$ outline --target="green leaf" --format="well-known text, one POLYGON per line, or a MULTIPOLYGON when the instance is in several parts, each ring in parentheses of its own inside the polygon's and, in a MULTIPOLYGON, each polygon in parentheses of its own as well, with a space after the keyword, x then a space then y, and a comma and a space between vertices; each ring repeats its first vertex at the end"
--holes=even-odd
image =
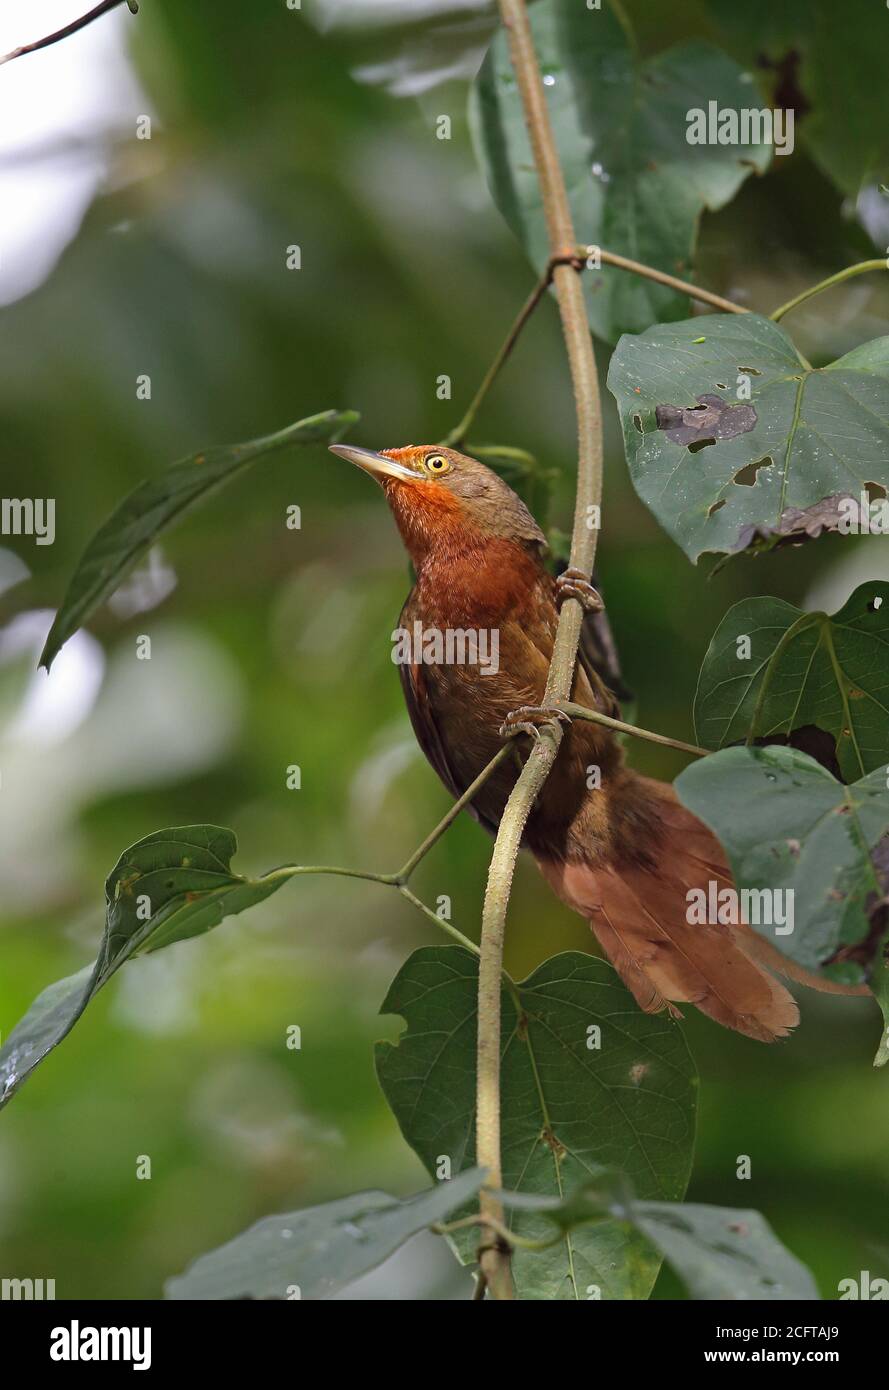
POLYGON ((166 1283, 165 1297, 176 1300, 289 1299, 327 1299, 383 1262, 412 1236, 440 1221, 478 1191, 485 1177, 482 1170, 475 1168, 404 1201, 380 1191, 362 1192, 318 1206, 260 1220, 237 1238, 196 1260, 183 1275, 166 1283))
POLYGON ((700 672, 694 708, 695 726, 700 744, 715 750, 742 740, 771 739, 812 725, 832 735, 844 780, 851 781, 886 763, 889 758, 889 583, 873 582, 860 586, 838 613, 804 612, 776 597, 758 597, 742 600, 727 612, 711 641, 700 672))
POLYGON ((563 1199, 528 1198, 509 1193, 500 1194, 505 1208, 538 1211, 561 1231, 570 1231, 587 1222, 612 1218, 632 1225, 657 1247, 686 1285, 693 1298, 709 1300, 760 1300, 817 1299, 819 1294, 809 1271, 781 1244, 759 1212, 694 1204, 637 1201, 626 1181, 616 1174, 609 1174, 602 1180, 582 1185, 563 1199))
POLYGON ((173 464, 155 479, 141 483, 119 506, 90 541, 77 566, 47 638, 39 663, 48 669, 63 644, 118 587, 126 575, 160 537, 189 512, 262 456, 294 445, 335 441, 360 417, 353 411, 327 411, 296 423, 272 435, 241 444, 211 448, 173 464))
POLYGON ((816 1300, 820 1297, 811 1272, 782 1245, 759 1212, 703 1205, 638 1202, 631 1207, 631 1221, 658 1248, 685 1283, 692 1297, 701 1300, 816 1300))
MULTIPOLYGON (((520 985, 503 991, 501 1094, 503 1183, 507 1189, 555 1197, 618 1166, 644 1197, 674 1199, 682 1196, 690 1173, 698 1080, 680 1028, 666 1016, 642 1014, 610 966, 596 958, 571 951, 551 958, 520 985)), ((475 1163, 474 1127, 478 973, 476 957, 461 947, 425 947, 413 953, 394 981, 380 1012, 404 1016, 408 1026, 397 1045, 377 1044, 376 1059, 380 1084, 408 1142, 433 1174, 446 1158, 455 1172, 475 1163)), ((612 1218, 578 1231, 545 1251, 516 1251, 512 1265, 520 1298, 567 1299, 648 1297, 660 1262, 646 1241, 612 1218)), ((510 1227, 525 1238, 544 1238, 551 1230, 540 1212, 511 1211, 510 1227)), ((479 1239, 477 1231, 455 1237, 463 1259, 471 1262, 479 1239)))
MULTIPOLYGON (((708 8, 721 26, 731 51, 742 54, 752 63, 768 61, 773 70, 764 74, 766 85, 775 90, 782 79, 776 70, 789 53, 795 56, 792 80, 805 100, 801 119, 798 103, 795 139, 844 193, 856 199, 864 188, 876 192, 878 183, 889 178, 889 132, 885 119, 886 50, 885 6, 866 0, 847 0, 842 10, 842 23, 837 23, 837 11, 829 4, 812 4, 810 0, 747 0, 742 8, 732 0, 708 0, 708 8)), ((862 220, 871 228, 866 208, 862 220)))
POLYGON ((162 830, 139 841, 123 854, 105 883, 106 917, 103 938, 95 964, 43 991, 0 1049, 0 1110, 11 1098, 35 1068, 70 1031, 90 1001, 128 958, 210 930, 226 917, 241 912, 270 896, 292 875, 292 869, 280 869, 259 879, 248 879, 231 872, 230 861, 238 846, 233 832, 219 827, 199 825, 162 830))
MULTIPOLYGON (((721 110, 749 108, 754 91, 748 77, 735 62, 707 42, 686 42, 643 62, 614 5, 593 11, 575 0, 539 0, 529 11, 553 128, 578 238, 676 275, 688 274, 702 210, 724 207, 753 169, 763 173, 771 158, 770 146, 688 144, 689 111, 715 101, 721 110)), ((504 29, 494 39, 476 83, 471 108, 476 147, 496 205, 541 273, 550 253, 537 178, 504 29)), ((622 331, 640 331, 653 322, 683 317, 688 311, 688 297, 613 267, 584 272, 583 283, 592 331, 613 343, 622 331)))
POLYGON ((733 553, 748 546, 758 532, 782 534, 792 527, 805 530, 805 519, 794 515, 842 494, 858 500, 869 481, 889 488, 889 337, 878 339, 817 371, 808 367, 780 326, 756 314, 720 315, 652 328, 639 336, 622 338, 612 358, 607 381, 621 413, 627 461, 636 491, 693 562, 704 552, 733 553))
POLYGON ((715 832, 727 852, 738 889, 757 890, 745 919, 788 956, 814 971, 843 945, 856 945, 868 938, 873 907, 884 892, 880 842, 889 829, 889 793, 886 768, 878 769, 851 786, 844 786, 812 758, 792 748, 773 746, 758 748, 734 747, 717 752, 684 769, 674 784, 680 799, 715 832), (776 915, 784 916, 788 901, 793 907, 787 922, 773 923, 776 915))

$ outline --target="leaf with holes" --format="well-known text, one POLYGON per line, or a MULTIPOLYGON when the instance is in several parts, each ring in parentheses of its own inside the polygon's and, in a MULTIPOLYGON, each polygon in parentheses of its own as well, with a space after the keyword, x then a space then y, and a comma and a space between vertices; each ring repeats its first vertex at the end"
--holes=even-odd
MULTIPOLYGON (((576 234, 581 240, 636 259, 676 276, 689 273, 701 211, 725 206, 752 171, 765 172, 772 148, 761 144, 689 143, 691 112, 707 112, 712 101, 724 112, 750 108, 753 91, 749 75, 720 50, 705 42, 686 42, 643 61, 616 6, 592 10, 577 0, 541 0, 529 10, 555 138, 565 175, 576 234)), ((471 108, 476 147, 496 205, 540 271, 551 253, 521 101, 509 55, 507 33, 501 28, 494 39, 475 86, 471 108)), ((589 324, 596 333, 613 343, 622 331, 639 331, 654 322, 678 318, 689 311, 687 296, 605 264, 583 274, 589 324)))
MULTIPOLYGON (((642 1014, 609 964, 571 951, 549 959, 524 982, 503 991, 501 1090, 503 1183, 509 1190, 555 1197, 612 1167, 621 1169, 642 1197, 680 1199, 690 1173, 698 1081, 682 1032, 668 1016, 642 1014)), ((447 1160, 455 1173, 475 1163, 474 1130, 478 969, 476 957, 461 947, 421 948, 410 957, 394 981, 380 1012, 404 1016, 408 1026, 397 1045, 378 1043, 376 1056, 379 1081, 405 1136, 432 1174, 447 1160)), ((660 1259, 645 1240, 611 1218, 579 1230, 545 1251, 516 1251, 513 1264, 519 1297, 535 1299, 568 1298, 647 1298, 657 1273, 660 1259)), ((545 1237, 551 1228, 539 1212, 513 1210, 509 1215, 511 1227, 525 1237, 545 1237)), ((478 1231, 455 1238, 463 1259, 473 1260, 478 1231)))
POLYGON ((115 589, 148 549, 183 517, 259 458, 294 445, 335 441, 359 418, 355 412, 331 410, 306 418, 274 434, 241 444, 211 448, 173 464, 156 478, 142 483, 123 500, 89 543, 75 571, 49 633, 39 663, 48 669, 61 647, 115 589))
POLYGON ((69 1033, 93 997, 128 958, 206 932, 224 920, 266 899, 292 876, 293 869, 279 869, 257 880, 234 874, 229 865, 238 845, 232 831, 207 824, 162 830, 144 838, 125 851, 105 882, 106 915, 104 935, 95 964, 46 988, 0 1048, 0 1109, 5 1105, 43 1059, 69 1033))
POLYGON ((843 780, 852 781, 889 761, 889 582, 861 585, 835 615, 802 611, 776 597, 758 597, 742 600, 726 614, 710 643, 700 673, 694 707, 695 726, 700 744, 714 750, 744 740, 786 738, 811 725, 832 735, 843 780))
POLYGON ((854 983, 873 968, 875 914, 888 886, 884 838, 889 832, 889 791, 885 767, 846 787, 811 757, 793 748, 771 746, 759 748, 735 747, 716 752, 683 770, 674 785, 682 802, 714 831, 728 855, 737 888, 749 896, 741 898, 747 921, 782 952, 808 969, 817 970, 838 953, 842 964, 828 973, 854 983))
POLYGON ((622 338, 612 358, 607 381, 621 413, 627 461, 636 491, 693 562, 706 552, 733 553, 750 542, 758 529, 780 529, 789 512, 810 508, 837 493, 858 501, 863 493, 889 490, 889 336, 868 343, 818 371, 806 365, 781 327, 756 314, 729 314, 651 328, 640 336, 622 338))

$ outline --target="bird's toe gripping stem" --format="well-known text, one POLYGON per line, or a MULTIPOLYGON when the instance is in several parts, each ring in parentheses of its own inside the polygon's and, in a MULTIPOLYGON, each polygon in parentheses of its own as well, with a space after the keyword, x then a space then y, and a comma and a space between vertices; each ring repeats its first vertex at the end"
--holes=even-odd
POLYGON ((522 706, 508 713, 499 731, 500 736, 505 739, 513 737, 516 733, 524 732, 536 740, 540 738, 540 729, 548 725, 558 727, 560 722, 567 724, 571 723, 570 715, 556 705, 548 706, 522 706))
POLYGON ((568 567, 555 579, 555 602, 558 610, 567 598, 575 598, 587 612, 595 613, 604 611, 604 603, 599 593, 580 570, 568 567))

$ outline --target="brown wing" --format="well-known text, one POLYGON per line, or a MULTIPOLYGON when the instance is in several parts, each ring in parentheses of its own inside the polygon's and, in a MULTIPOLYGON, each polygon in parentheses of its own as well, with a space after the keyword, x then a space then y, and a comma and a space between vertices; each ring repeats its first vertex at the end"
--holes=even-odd
MULTIPOLYGON (((427 759, 455 800, 459 798, 467 788, 458 781, 450 763, 436 723, 429 692, 425 669, 422 663, 400 663, 398 667, 408 713, 416 739, 427 759)), ((474 806, 470 805, 465 809, 485 828, 496 834, 497 824, 479 813, 474 806)), ((408 616, 412 594, 406 603, 399 621, 400 627, 410 626, 413 615, 408 616)))
MULTIPOLYGON (((624 683, 617 649, 606 611, 596 613, 586 613, 582 624, 579 645, 578 659, 595 690, 594 673, 604 683, 613 698, 611 706, 604 711, 615 718, 621 718, 621 702, 626 703, 632 702, 633 696, 624 683)), ((594 572, 592 583, 599 590, 597 577, 594 572)))

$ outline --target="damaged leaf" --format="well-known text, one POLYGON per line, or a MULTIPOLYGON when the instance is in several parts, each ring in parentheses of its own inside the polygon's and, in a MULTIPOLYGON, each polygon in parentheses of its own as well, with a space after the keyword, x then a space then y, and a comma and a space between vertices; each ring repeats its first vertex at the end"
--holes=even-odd
POLYGON ((828 975, 854 983, 864 978, 875 984, 875 916, 887 891, 886 836, 889 831, 889 790, 884 766, 848 787, 841 784, 808 755, 788 747, 728 747, 686 768, 674 784, 681 801, 715 832, 728 856, 738 890, 749 890, 745 920, 785 954, 814 972, 829 964, 828 975))
POLYGON ((658 405, 656 412, 657 429, 663 429, 669 441, 685 445, 693 443, 714 442, 718 439, 727 439, 752 430, 755 426, 757 417, 754 408, 749 405, 731 405, 720 396, 705 394, 698 398, 698 404, 694 407, 685 409, 670 405, 658 405))
MULTIPOLYGON (((593 11, 577 0, 541 0, 528 8, 556 142, 565 174, 576 235, 584 243, 627 254, 673 275, 690 277, 701 212, 725 206, 752 172, 764 173, 773 151, 765 144, 693 144, 687 139, 690 113, 715 101, 721 112, 734 113, 749 107, 752 89, 744 70, 717 47, 702 41, 684 42, 643 61, 624 17, 608 4, 593 11)), ((511 65, 506 31, 499 29, 474 87, 471 109, 476 148, 495 203, 540 272, 551 254, 520 97, 511 65)), ((613 343, 623 331, 639 332, 653 322, 679 318, 689 312, 687 296, 612 266, 587 269, 581 277, 590 325, 594 333, 613 343)))
POLYGON ((837 613, 804 612, 776 597, 755 597, 742 600, 728 611, 712 638, 700 672, 693 709, 698 742, 714 750, 742 741, 769 741, 780 735, 790 739, 797 731, 811 726, 830 735, 842 778, 850 782, 889 762, 889 582, 871 582, 860 586, 837 613))
POLYGON ((868 508, 870 496, 885 496, 889 487, 889 336, 864 345, 818 371, 805 363, 782 328, 760 315, 708 316, 706 341, 697 343, 700 319, 656 326, 638 336, 623 336, 612 358, 607 381, 621 413, 628 466, 636 491, 694 563, 705 552, 731 554, 763 537, 814 533, 831 525, 836 508, 836 530, 859 529, 843 497, 868 508), (720 420, 735 422, 732 412, 746 406, 756 413, 752 428, 708 432, 714 442, 708 447, 679 432, 690 426, 701 403, 720 420), (665 407, 671 407, 671 429, 664 429, 665 407))

